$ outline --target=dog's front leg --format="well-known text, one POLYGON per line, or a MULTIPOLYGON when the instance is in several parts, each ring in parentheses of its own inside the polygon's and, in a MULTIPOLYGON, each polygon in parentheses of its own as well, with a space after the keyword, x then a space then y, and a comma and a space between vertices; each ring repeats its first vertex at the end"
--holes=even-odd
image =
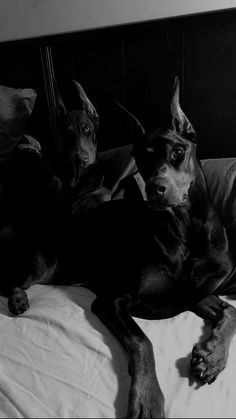
POLYGON ((152 345, 150 341, 130 315, 127 308, 130 300, 128 295, 110 302, 105 301, 98 298, 92 303, 92 310, 102 321, 116 336, 121 342, 128 353, 129 359, 129 370, 131 377, 131 385, 129 393, 129 401, 127 417, 132 418, 164 418, 164 398, 157 379, 155 371, 155 363, 152 345))
POLYGON ((231 305, 221 300, 219 297, 213 295, 208 297, 207 297, 198 303, 192 310, 195 313, 205 320, 208 319, 213 323, 212 329, 209 337, 204 341, 194 346, 192 354, 192 368, 194 376, 203 384, 207 383, 210 384, 216 379, 218 375, 225 367, 227 360, 229 347, 232 339, 236 331, 236 309, 231 305))

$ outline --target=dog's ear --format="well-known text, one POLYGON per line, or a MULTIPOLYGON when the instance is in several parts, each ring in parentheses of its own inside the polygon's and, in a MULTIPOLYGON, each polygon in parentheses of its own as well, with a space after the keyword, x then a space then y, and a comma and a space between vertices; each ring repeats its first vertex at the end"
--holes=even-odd
POLYGON ((54 78, 53 80, 55 96, 56 108, 56 114, 59 125, 60 126, 64 125, 67 118, 67 111, 63 101, 59 90, 58 87, 56 79, 54 78))
POLYGON ((196 133, 192 125, 182 110, 180 106, 179 100, 180 90, 180 85, 178 77, 175 77, 173 92, 171 103, 172 125, 172 127, 173 131, 187 139, 192 140, 190 141, 195 141, 196 137, 196 133))
POLYGON ((83 88, 77 81, 73 80, 73 82, 76 88, 80 100, 81 108, 87 112, 90 117, 95 123, 97 126, 99 123, 99 116, 95 108, 87 96, 83 88))
POLYGON ((117 101, 114 102, 129 116, 129 117, 132 123, 133 138, 133 142, 134 146, 141 145, 139 144, 144 144, 144 140, 146 139, 146 134, 144 129, 142 125, 136 117, 122 105, 117 101))

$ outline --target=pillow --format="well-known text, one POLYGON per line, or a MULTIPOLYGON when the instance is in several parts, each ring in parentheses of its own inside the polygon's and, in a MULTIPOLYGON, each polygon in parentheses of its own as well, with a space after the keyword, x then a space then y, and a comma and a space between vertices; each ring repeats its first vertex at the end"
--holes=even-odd
POLYGON ((208 185, 213 204, 220 218, 226 229, 230 243, 233 247, 236 246, 236 158, 220 158, 218 159, 209 159, 201 161, 208 185))
POLYGON ((0 85, 0 165, 7 161, 9 155, 21 140, 25 133, 25 128, 26 122, 33 109, 36 97, 36 92, 32 89, 28 88, 22 89, 17 89, 0 85))
POLYGON ((33 137, 29 135, 24 135, 23 139, 17 147, 17 149, 22 150, 26 150, 26 151, 35 153, 41 156, 42 155, 41 150, 41 146, 39 142, 33 137))

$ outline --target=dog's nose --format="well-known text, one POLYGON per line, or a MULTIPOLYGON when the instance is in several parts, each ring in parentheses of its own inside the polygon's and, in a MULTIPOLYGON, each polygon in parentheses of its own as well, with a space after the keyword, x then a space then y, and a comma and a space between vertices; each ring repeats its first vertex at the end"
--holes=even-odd
POLYGON ((88 156, 84 156, 81 160, 83 163, 87 163, 89 161, 89 157, 88 156))
POLYGON ((166 185, 160 184, 158 185, 156 185, 156 190, 159 195, 164 195, 167 189, 166 185))
POLYGON ((146 192, 149 197, 154 198, 158 196, 159 197, 164 197, 168 190, 168 182, 164 179, 155 179, 157 180, 147 183, 146 188, 146 192))
POLYGON ((89 158, 88 154, 82 153, 77 153, 76 156, 75 160, 75 164, 83 165, 87 165, 89 162, 89 158))

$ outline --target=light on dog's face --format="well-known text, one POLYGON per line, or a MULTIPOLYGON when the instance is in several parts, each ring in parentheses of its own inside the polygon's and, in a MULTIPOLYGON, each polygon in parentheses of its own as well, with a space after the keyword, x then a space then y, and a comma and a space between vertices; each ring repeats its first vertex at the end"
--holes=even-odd
POLYGON ((149 207, 155 209, 178 206, 187 203, 189 189, 194 177, 196 157, 195 152, 196 147, 194 143, 175 135, 169 131, 164 135, 161 136, 154 134, 148 137, 143 148, 136 155, 136 163, 145 182, 146 186, 145 190, 149 207))

